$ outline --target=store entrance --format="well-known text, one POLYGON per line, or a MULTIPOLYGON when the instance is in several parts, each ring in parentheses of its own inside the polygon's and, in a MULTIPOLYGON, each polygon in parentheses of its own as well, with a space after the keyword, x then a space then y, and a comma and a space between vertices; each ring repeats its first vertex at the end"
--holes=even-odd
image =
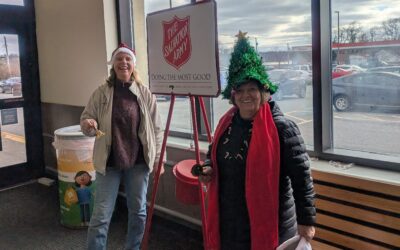
POLYGON ((39 88, 36 43, 34 20, 34 12, 33 5, 24 5, 2 4, 0 0, 0 14, 1 18, 0 27, 0 189, 6 187, 18 184, 39 177, 43 172, 43 152, 41 132, 40 93, 39 88))

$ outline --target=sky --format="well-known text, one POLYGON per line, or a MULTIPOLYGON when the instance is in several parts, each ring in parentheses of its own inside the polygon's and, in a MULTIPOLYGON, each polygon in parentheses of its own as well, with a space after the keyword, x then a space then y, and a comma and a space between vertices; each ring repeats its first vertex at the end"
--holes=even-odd
MULTIPOLYGON (((18 37, 17 35, 13 35, 3 34, 0 33, 0 55, 5 55, 6 53, 4 37, 5 37, 7 42, 8 52, 10 54, 15 54, 19 55, 18 41, 18 37)), ((17 5, 22 6, 24 5, 23 0, 0 0, 0 4, 13 5, 17 5)))
MULTIPOLYGON (((311 45, 311 0, 216 0, 217 4, 217 26, 219 38, 219 46, 225 48, 230 48, 233 46, 235 39, 234 35, 238 33, 239 29, 248 33, 249 40, 254 47, 257 38, 259 50, 281 50, 292 46, 311 45)), ((332 0, 332 26, 333 32, 337 32, 337 15, 333 11, 339 11, 340 19, 340 26, 343 27, 354 21, 359 22, 363 27, 368 28, 378 25, 389 18, 400 18, 400 0, 332 0)), ((169 8, 169 0, 145 0, 145 7, 147 12, 151 12, 163 9, 169 8)), ((187 0, 171 0, 173 8, 191 2, 187 0)))
POLYGON ((18 38, 18 36, 16 35, 4 34, 0 34, 0 55, 5 55, 6 53, 5 44, 5 40, 6 39, 8 50, 9 55, 14 54, 19 55, 18 38), (3 38, 5 37, 5 39, 3 38))
POLYGON ((14 5, 18 5, 22 6, 24 5, 23 1, 25 0, 0 0, 0 4, 14 5))
MULTIPOLYGON (((311 45, 311 0, 216 0, 217 6, 217 23, 219 46, 221 48, 232 48, 234 44, 236 34, 241 30, 248 33, 250 43, 254 46, 257 38, 259 51, 278 50, 285 50, 289 47, 307 45, 311 45)), ((400 18, 400 0, 332 0, 332 30, 336 35, 337 29, 337 15, 333 11, 339 11, 340 15, 340 27, 344 27, 354 21, 359 22, 363 27, 368 28, 378 25, 390 18, 400 18)), ((145 0, 145 5, 146 13, 169 8, 170 0, 145 0)), ((17 41, 18 37, 15 35, 6 35, 8 43, 9 53, 19 54, 17 41)), ((190 0, 171 0, 172 6, 175 7, 190 3, 190 0)), ((0 0, 0 4, 15 4, 22 5, 24 0, 0 0)), ((5 54, 4 34, 0 34, 0 55, 5 54)))

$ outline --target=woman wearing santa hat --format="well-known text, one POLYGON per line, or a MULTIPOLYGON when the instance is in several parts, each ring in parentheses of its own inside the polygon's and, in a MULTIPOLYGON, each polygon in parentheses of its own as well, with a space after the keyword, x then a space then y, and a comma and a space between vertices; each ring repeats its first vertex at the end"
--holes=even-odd
POLYGON ((81 128, 84 134, 90 136, 96 136, 93 157, 93 162, 96 172, 96 188, 93 211, 88 230, 88 249, 106 249, 108 230, 119 189, 119 185, 123 181, 128 210, 128 229, 126 245, 126 249, 139 249, 145 228, 146 216, 146 194, 148 185, 149 173, 156 170, 158 166, 163 134, 161 121, 157 108, 156 100, 147 87, 142 84, 135 68, 136 60, 134 51, 125 44, 120 44, 112 54, 110 75, 104 84, 97 88, 92 95, 81 116, 81 128))

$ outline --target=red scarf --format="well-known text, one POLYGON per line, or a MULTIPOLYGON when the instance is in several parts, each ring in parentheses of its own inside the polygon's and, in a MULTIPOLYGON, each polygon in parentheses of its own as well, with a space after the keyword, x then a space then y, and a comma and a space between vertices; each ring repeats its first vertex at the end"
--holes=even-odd
MULTIPOLYGON (((280 149, 278 133, 268 103, 261 106, 254 119, 251 139, 248 152, 246 164, 245 192, 250 222, 251 238, 251 250, 274 250, 278 245, 279 241, 278 237, 279 181, 280 157, 280 149)), ((227 112, 221 119, 215 131, 211 157, 213 168, 214 177, 209 187, 209 195, 207 211, 208 241, 208 246, 204 249, 216 250, 220 250, 219 219, 218 188, 218 170, 216 158, 217 148, 219 140, 232 121, 233 116, 238 111, 235 106, 227 112)))

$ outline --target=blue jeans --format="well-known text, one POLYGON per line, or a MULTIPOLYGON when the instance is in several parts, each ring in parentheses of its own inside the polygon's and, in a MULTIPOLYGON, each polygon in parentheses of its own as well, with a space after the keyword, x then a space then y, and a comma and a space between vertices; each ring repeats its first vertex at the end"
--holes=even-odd
POLYGON ((122 178, 124 181, 127 205, 128 209, 128 231, 125 249, 139 249, 143 237, 146 220, 146 198, 149 175, 149 169, 145 163, 137 164, 133 167, 125 170, 113 169, 107 169, 106 176, 96 172, 96 189, 94 199, 94 206, 92 216, 89 225, 87 238, 88 250, 101 250, 106 249, 107 243, 107 237, 109 226, 117 197, 120 183, 122 178))

